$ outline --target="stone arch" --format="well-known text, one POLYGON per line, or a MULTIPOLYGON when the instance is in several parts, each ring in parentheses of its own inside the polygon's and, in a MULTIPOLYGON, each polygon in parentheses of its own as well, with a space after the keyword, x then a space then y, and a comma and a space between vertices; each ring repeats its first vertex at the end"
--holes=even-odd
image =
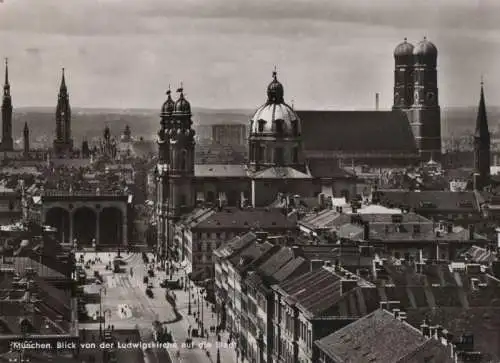
POLYGON ((123 212, 119 208, 113 207, 107 207, 102 209, 99 216, 100 230, 99 243, 102 245, 121 245, 123 242, 123 212))
POLYGON ((97 220, 97 213, 91 208, 83 206, 85 207, 80 207, 74 211, 73 218, 73 238, 76 239, 79 245, 85 245, 89 246, 92 245, 92 240, 96 238, 97 220))
POLYGON ((32 324, 28 318, 20 318, 19 321, 19 326, 22 333, 25 334, 32 333, 34 330, 34 328, 32 324))
POLYGON ((70 238, 70 215, 69 211, 61 207, 52 207, 46 212, 45 219, 45 224, 55 228, 56 230, 56 237, 58 241, 69 242, 70 238))
POLYGON ((213 191, 209 191, 207 192, 206 201, 209 203, 215 203, 216 197, 214 192, 213 191))

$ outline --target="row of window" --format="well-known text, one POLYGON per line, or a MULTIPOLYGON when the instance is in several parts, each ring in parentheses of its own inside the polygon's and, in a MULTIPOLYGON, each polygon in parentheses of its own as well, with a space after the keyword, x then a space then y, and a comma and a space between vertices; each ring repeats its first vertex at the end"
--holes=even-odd
MULTIPOLYGON (((250 151, 252 159, 256 162, 265 162, 267 158, 266 157, 266 147, 261 145, 256 147, 252 145, 250 151)), ((285 151, 284 147, 275 147, 274 149, 270 149, 273 151, 272 162, 278 165, 282 165, 286 164, 285 151)), ((299 148, 293 146, 291 156, 291 163, 296 164, 299 162, 299 148)))
MULTIPOLYGON (((284 120, 279 119, 274 121, 274 130, 276 134, 284 134, 285 132, 285 124, 284 120)), ((291 123, 291 135, 295 137, 300 135, 299 134, 298 120, 292 120, 291 123)), ((258 132, 262 133, 263 132, 264 132, 267 121, 263 120, 259 120, 258 123, 258 132)))

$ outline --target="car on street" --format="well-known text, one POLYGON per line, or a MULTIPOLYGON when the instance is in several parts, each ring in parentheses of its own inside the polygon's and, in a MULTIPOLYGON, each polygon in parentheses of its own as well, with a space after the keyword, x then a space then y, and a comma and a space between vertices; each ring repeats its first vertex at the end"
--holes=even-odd
POLYGON ((146 287, 146 295, 150 298, 154 298, 154 294, 152 289, 148 287, 147 289, 146 287))
POLYGON ((181 290, 182 288, 182 286, 179 280, 173 280, 165 279, 160 283, 160 287, 165 288, 167 288, 171 290, 181 290))

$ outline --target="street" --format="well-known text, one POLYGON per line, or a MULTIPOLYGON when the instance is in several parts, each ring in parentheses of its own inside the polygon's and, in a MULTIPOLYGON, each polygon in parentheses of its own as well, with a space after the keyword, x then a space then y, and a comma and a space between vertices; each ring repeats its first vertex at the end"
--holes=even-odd
MULTIPOLYGON (((101 295, 101 304, 95 303, 86 305, 89 316, 94 317, 95 322, 81 324, 81 328, 99 332, 98 316, 102 304, 102 311, 104 315, 104 323, 103 328, 113 327, 115 331, 131 331, 138 329, 140 342, 153 342, 153 321, 160 321, 172 335, 177 348, 173 346, 168 349, 149 349, 143 353, 145 363, 181 362, 206 363, 211 362, 216 363, 217 349, 217 338, 214 332, 209 333, 209 337, 199 338, 193 338, 192 348, 182 346, 188 337, 189 328, 197 328, 195 315, 188 315, 188 293, 183 290, 174 290, 178 312, 183 316, 177 322, 174 309, 165 298, 165 289, 160 287, 160 282, 167 277, 164 271, 155 271, 156 276, 149 281, 153 283, 153 298, 148 297, 145 292, 146 286, 142 279, 148 274, 140 254, 133 254, 121 253, 121 257, 126 263, 123 273, 114 273, 110 270, 106 270, 105 266, 114 259, 117 253, 85 253, 85 260, 99 258, 100 262, 93 265, 86 272, 89 277, 93 276, 94 271, 98 271, 103 278, 103 284, 86 285, 84 289, 85 293, 95 296, 101 295), (133 271, 132 277, 129 270, 133 271)), ((200 298, 200 304, 196 301, 200 295, 199 290, 191 284, 191 309, 193 313, 198 313, 198 305, 203 304, 204 329, 209 330, 217 325, 217 318, 210 305, 200 298)), ((233 345, 227 345, 228 334, 222 334, 220 346, 220 352, 221 362, 226 363, 236 362, 236 355, 233 345)), ((118 350, 118 362, 124 362, 139 363, 136 356, 128 350, 118 350)), ((185 276, 184 271, 180 270, 172 275, 174 280, 185 276)), ((81 253, 76 256, 78 262, 81 253)), ((148 257, 152 259, 152 253, 148 257)))

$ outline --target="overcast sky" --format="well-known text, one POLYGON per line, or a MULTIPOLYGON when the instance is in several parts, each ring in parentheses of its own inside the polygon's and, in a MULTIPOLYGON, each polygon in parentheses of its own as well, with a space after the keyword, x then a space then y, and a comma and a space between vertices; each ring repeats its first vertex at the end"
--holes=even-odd
POLYGON ((375 92, 381 93, 381 107, 390 107, 392 102, 393 72, 393 48, 406 37, 415 44, 425 36, 438 46, 439 87, 441 107, 478 105, 480 76, 484 73, 487 103, 500 105, 500 0, 174 0, 4 0, 0 5, 0 57, 8 57, 14 106, 55 106, 62 67, 67 68, 67 81, 73 107, 160 108, 170 82, 175 89, 182 80, 188 98, 194 107, 227 108, 254 108, 265 101, 265 91, 275 64, 285 89, 285 99, 301 109, 365 109, 374 107, 375 92))

